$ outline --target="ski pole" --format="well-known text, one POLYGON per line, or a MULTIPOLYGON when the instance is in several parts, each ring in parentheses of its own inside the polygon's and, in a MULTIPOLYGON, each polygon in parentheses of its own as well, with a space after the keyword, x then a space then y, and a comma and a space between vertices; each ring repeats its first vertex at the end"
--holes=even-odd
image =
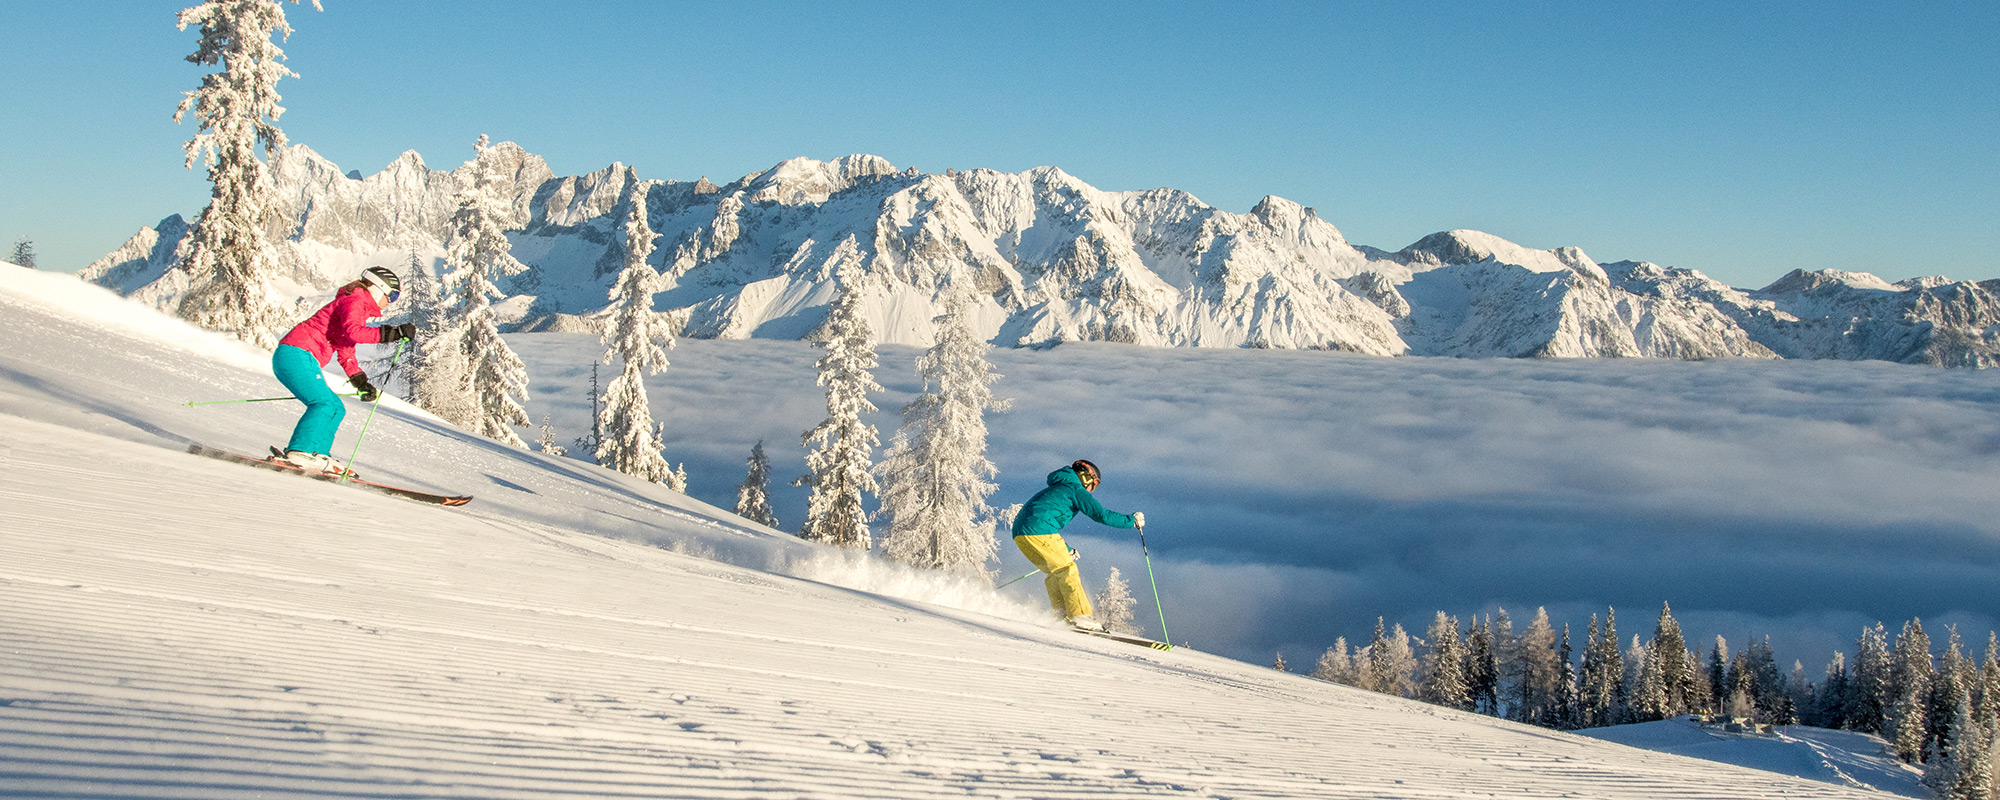
MULTIPOLYGON (((352 466, 365 436, 379 407, 379 396, 377 401, 370 403, 370 412, 357 439, 346 466, 338 482, 344 484, 353 474, 352 466)), ((398 342, 396 350, 391 356, 389 369, 393 370, 408 340, 406 339, 398 342)))
MULTIPOLYGON (((297 400, 296 396, 285 396, 281 397, 212 401, 189 401, 181 404, 188 407, 222 404, 253 403, 292 400, 297 400)), ((354 397, 358 395, 349 393, 336 393, 337 396, 346 397, 354 397)))
POLYGON ((1159 612, 1162 628, 1162 641, 1170 647, 1172 643, 1164 615, 1163 604, 1161 604, 1154 573, 1146 547, 1144 537, 1144 527, 1142 525, 1137 527, 1142 550, 1147 567, 1149 580, 1156 603, 1156 608, 1159 612))
POLYGON ((1004 588, 1029 577, 1040 573, 1040 568, 1034 570, 999 585, 995 587, 996 590, 1004 588))

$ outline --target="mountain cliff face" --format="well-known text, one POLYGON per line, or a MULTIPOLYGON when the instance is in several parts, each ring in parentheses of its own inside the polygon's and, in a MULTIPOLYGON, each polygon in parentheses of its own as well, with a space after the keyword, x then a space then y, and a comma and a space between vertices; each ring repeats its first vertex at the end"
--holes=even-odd
MULTIPOLYGON (((645 191, 651 227, 661 234, 653 260, 671 280, 658 305, 683 317, 687 335, 720 338, 803 338, 824 319, 836 265, 852 258, 866 266, 869 320, 885 342, 924 345, 946 296, 972 292, 982 333, 1003 346, 1043 346, 1065 341, 1102 340, 1158 346, 1312 348, 1380 355, 1418 354, 1471 357, 1866 358, 1978 368, 2000 363, 2000 280, 1978 284, 1926 279, 1894 285, 1857 273, 1796 272, 1758 292, 1736 290, 1697 273, 1641 262, 1598 264, 1578 249, 1533 250, 1475 230, 1439 232, 1395 253, 1353 244, 1311 209, 1271 196, 1243 215, 1221 211, 1175 189, 1105 193, 1051 166, 1014 174, 983 170, 926 174, 863 154, 826 161, 793 159, 729 183, 642 180, 624 164, 580 176, 555 177, 540 158, 504 142, 493 150, 508 165, 514 253, 532 269, 503 283, 512 324, 524 329, 591 330, 623 258, 622 223, 632 189, 645 191)), ((412 151, 370 177, 346 172, 303 146, 292 146, 273 164, 282 199, 273 231, 292 267, 280 289, 310 300, 372 263, 405 269, 413 256, 435 264, 465 169, 433 171, 412 151)), ((84 277, 164 307, 185 290, 173 261, 188 224, 174 215, 84 270, 84 277)))

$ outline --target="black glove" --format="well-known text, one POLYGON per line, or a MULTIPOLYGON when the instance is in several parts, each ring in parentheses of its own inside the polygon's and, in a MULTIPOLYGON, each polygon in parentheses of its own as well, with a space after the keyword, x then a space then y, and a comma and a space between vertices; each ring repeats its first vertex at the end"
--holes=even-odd
POLYGON ((416 330, 412 323, 403 323, 401 324, 380 326, 380 343, 387 343, 412 339, 416 330))
POLYGON ((359 393, 358 398, 364 402, 374 402, 379 396, 379 392, 370 382, 365 374, 359 373, 350 376, 350 382, 359 393))

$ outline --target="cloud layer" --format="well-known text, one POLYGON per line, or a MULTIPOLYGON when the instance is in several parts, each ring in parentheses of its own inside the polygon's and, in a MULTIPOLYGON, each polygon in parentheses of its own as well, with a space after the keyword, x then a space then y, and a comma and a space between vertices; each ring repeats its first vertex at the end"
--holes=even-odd
MULTIPOLYGON (((1098 497, 1113 509, 1148 513, 1147 543, 1173 635, 1205 650, 1258 661, 1281 649, 1294 665, 1306 665, 1338 636, 1366 639, 1378 614, 1418 632, 1436 609, 1463 616, 1503 606, 1522 619, 1544 605, 1560 624, 1616 605, 1622 633, 1649 633, 1661 602, 1670 602, 1692 638, 1772 636, 1782 659, 1804 659, 1813 673, 1869 621, 1955 622, 1982 641, 2000 614, 2000 371, 1941 370, 1873 362, 1490 361, 1356 357, 1322 352, 1172 350, 1089 344, 993 353, 1012 411, 989 416, 991 457, 1000 468, 998 507, 1027 499, 1052 469, 1087 456, 1107 473, 1098 497)), ((651 380, 655 415, 665 421, 670 460, 686 461, 694 497, 731 508, 751 445, 764 438, 779 482, 804 471, 798 437, 825 413, 811 367, 818 351, 797 342, 683 341, 668 372, 651 380)), ((509 337, 531 365, 534 416, 550 412, 564 441, 588 429, 588 364, 602 354, 594 337, 545 334, 509 337)), ((1142 597, 1142 619, 1158 632, 1136 536, 1079 520, 1068 531, 1094 584, 1117 565, 1142 597)), ((887 442, 915 391, 914 348, 883 348, 877 423, 887 442)), ((789 530, 804 512, 805 490, 774 484, 773 505, 789 530)), ((999 572, 1009 578, 1031 568, 1008 546, 999 572)), ((1031 579, 1008 590, 1039 594, 1031 579)))

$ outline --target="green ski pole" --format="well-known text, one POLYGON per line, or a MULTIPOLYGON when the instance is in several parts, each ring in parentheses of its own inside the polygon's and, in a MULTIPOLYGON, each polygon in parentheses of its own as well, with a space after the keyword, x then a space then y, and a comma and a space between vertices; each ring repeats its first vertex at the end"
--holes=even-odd
POLYGON ((1137 527, 1142 548, 1142 553, 1145 557, 1149 579, 1162 625, 1162 642, 1171 647, 1172 643, 1164 615, 1163 605, 1161 604, 1154 573, 1146 547, 1144 537, 1144 527, 1141 525, 1137 527))
MULTIPOLYGON (((370 403, 370 412, 357 439, 348 461, 338 482, 344 484, 353 474, 354 457, 358 456, 358 452, 379 406, 379 396, 378 400, 370 403)), ((393 369, 402 352, 408 339, 398 341, 397 349, 391 356, 389 370, 393 369)))
MULTIPOLYGON (((285 396, 281 397, 212 401, 189 401, 182 404, 189 407, 210 405, 267 402, 290 400, 297 400, 296 396, 285 396)), ((337 396, 346 397, 355 397, 357 394, 341 393, 336 393, 337 396)))
POLYGON ((1034 570, 999 585, 995 587, 996 590, 1004 588, 1026 578, 1040 573, 1040 568, 1034 570))

